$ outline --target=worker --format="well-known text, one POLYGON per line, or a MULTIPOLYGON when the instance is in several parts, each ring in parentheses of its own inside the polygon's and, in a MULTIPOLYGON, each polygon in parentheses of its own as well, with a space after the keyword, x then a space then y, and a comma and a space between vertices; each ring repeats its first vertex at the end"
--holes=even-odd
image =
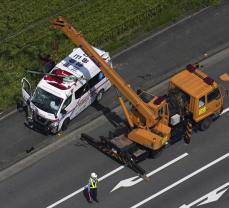
POLYGON ((55 66, 55 62, 54 61, 51 57, 50 55, 41 56, 39 53, 39 57, 42 62, 44 66, 44 71, 45 73, 49 73, 53 68, 55 66))
POLYGON ((87 186, 87 188, 88 198, 90 203, 92 203, 92 199, 93 200, 97 202, 99 202, 97 198, 97 185, 98 183, 97 174, 93 172, 93 174, 92 172, 87 186))

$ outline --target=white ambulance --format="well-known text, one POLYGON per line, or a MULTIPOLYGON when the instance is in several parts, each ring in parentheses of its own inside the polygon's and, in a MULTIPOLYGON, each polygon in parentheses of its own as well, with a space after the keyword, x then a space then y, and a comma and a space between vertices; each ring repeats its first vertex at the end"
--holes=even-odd
MULTIPOLYGON (((51 133, 56 133, 62 130, 66 130, 70 121, 95 101, 101 99, 104 92, 108 90, 111 86, 110 82, 104 75, 97 66, 80 48, 75 48, 73 52, 66 57, 51 70, 51 75, 45 75, 38 84, 33 94, 31 92, 31 87, 28 81, 24 77, 22 80, 22 94, 24 102, 29 103, 32 113, 32 121, 34 127, 51 133), (68 77, 73 77, 78 79, 65 79, 68 77)), ((101 57, 112 66, 109 53, 96 48, 94 48, 101 57)))

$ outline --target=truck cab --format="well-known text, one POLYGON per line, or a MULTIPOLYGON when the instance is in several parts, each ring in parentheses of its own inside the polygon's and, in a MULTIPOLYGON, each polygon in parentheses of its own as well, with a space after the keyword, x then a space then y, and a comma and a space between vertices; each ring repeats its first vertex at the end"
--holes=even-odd
POLYGON ((199 70, 196 66, 188 65, 186 69, 173 76, 170 80, 169 87, 169 97, 175 97, 178 104, 179 108, 172 107, 171 109, 180 109, 178 114, 182 115, 186 115, 188 113, 191 118, 196 125, 197 123, 202 131, 209 127, 212 119, 217 117, 223 109, 223 104, 224 96, 223 91, 221 88, 213 79, 206 75, 203 71, 199 70))

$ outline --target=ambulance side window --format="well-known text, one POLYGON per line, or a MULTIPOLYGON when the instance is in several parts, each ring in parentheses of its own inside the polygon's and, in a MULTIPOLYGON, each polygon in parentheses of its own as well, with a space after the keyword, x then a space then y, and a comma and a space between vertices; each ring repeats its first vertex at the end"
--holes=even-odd
POLYGON ((82 95, 84 87, 85 86, 81 86, 75 93, 75 99, 79 99, 82 95))
POLYGON ((62 109, 64 109, 71 103, 72 99, 72 95, 68 97, 65 101, 62 107, 62 109))
POLYGON ((87 82, 84 86, 83 90, 83 94, 85 94, 89 89, 89 84, 87 82))
POLYGON ((85 84, 78 89, 75 93, 75 99, 78 99, 89 90, 89 86, 87 82, 86 84, 85 84))
POLYGON ((105 77, 103 73, 101 72, 100 71, 97 75, 90 80, 89 81, 88 83, 91 89, 93 87, 105 77))

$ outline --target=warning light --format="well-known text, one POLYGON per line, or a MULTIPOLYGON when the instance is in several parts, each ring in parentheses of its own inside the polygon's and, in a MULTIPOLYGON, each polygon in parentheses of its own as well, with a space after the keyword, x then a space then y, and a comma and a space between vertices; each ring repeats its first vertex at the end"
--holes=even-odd
POLYGON ((189 63, 186 67, 187 70, 192 73, 197 69, 194 65, 190 64, 189 63))
POLYGON ((157 98, 154 102, 155 105, 160 105, 163 100, 165 100, 165 97, 163 96, 161 96, 157 98))
POLYGON ((209 84, 207 85, 212 85, 214 82, 214 80, 208 76, 203 79, 205 83, 209 84))

